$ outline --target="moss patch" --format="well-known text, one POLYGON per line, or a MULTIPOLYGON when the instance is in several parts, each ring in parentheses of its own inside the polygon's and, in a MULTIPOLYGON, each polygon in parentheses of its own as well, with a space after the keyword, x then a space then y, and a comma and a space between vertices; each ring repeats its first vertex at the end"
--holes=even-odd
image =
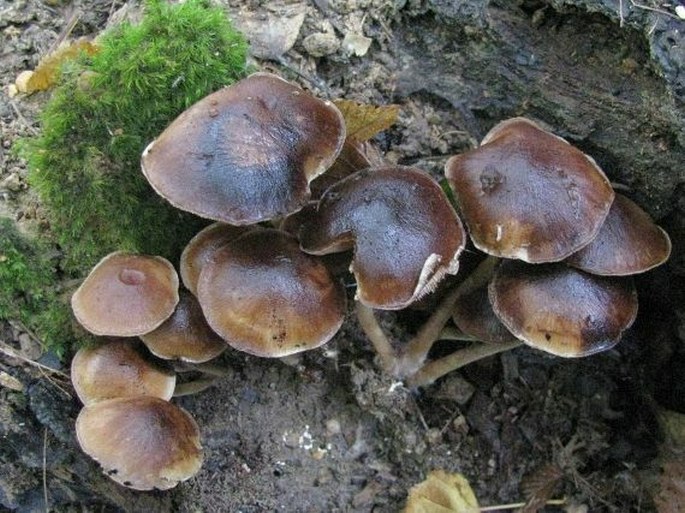
POLYGON ((32 331, 44 342, 47 347, 62 352, 75 339, 71 327, 71 315, 68 301, 64 298, 60 298, 58 292, 58 280, 54 264, 48 256, 48 248, 39 240, 31 240, 20 234, 10 219, 0 217, 0 320, 18 320, 26 328, 32 331))
POLYGON ((175 261, 185 243, 205 222, 174 209, 155 194, 140 172, 140 156, 146 145, 186 108, 208 94, 245 76, 246 43, 241 35, 235 31, 222 10, 199 0, 172 5, 156 0, 147 3, 144 17, 139 25, 123 24, 105 33, 99 42, 100 51, 92 56, 84 55, 62 67, 59 84, 41 115, 42 135, 23 143, 22 152, 29 162, 29 182, 38 192, 47 212, 51 230, 64 252, 64 269, 76 276, 83 275, 104 255, 114 250, 126 250, 161 255, 175 261))
POLYGON ((189 0, 181 4, 170 5, 159 0, 146 2, 144 17, 139 25, 123 24, 103 34, 98 43, 99 51, 94 55, 83 55, 62 65, 57 86, 41 114, 42 135, 21 142, 17 149, 28 161, 30 185, 38 192, 50 226, 49 233, 60 248, 62 259, 58 262, 45 256, 53 246, 20 237, 9 220, 2 220, 0 227, 0 319, 16 319, 34 331, 50 347, 61 353, 82 334, 75 334, 68 299, 71 290, 60 292, 56 268, 66 278, 84 277, 98 260, 115 249, 162 255, 176 262, 184 244, 207 222, 172 207, 154 193, 140 171, 140 157, 145 146, 185 109, 206 95, 243 77, 246 73, 245 63, 247 47, 245 40, 232 26, 222 10, 202 0, 189 0))

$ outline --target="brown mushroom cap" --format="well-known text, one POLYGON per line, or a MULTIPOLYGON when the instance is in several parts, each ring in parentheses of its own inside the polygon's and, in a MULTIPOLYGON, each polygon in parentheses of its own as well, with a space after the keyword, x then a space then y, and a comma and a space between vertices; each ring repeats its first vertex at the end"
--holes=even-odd
POLYGON ((384 309, 402 309, 434 289, 446 273, 455 274, 458 269, 458 258, 465 245, 465 234, 462 224, 439 186, 429 175, 415 168, 397 166, 368 169, 354 174, 328 189, 321 199, 316 214, 301 230, 301 245, 304 251, 314 254, 326 254, 354 248, 354 257, 351 267, 357 282, 357 299, 369 307, 384 309))
POLYGON ((132 254, 124 252, 114 252, 103 258, 94 268, 73 295, 71 301, 73 311, 80 324, 87 330, 96 335, 121 337, 138 336, 153 330, 163 323, 173 312, 179 299, 178 292, 178 276, 172 265, 163 257, 132 254))
POLYGON ((489 287, 489 295, 494 311, 513 334, 527 344, 547 352, 564 357, 581 357, 609 349, 619 342, 623 332, 634 322, 638 306, 636 290, 631 279, 595 276, 562 264, 530 265, 515 261, 505 261, 498 268, 489 287))
POLYGON ((214 251, 226 243, 236 238, 251 228, 245 227, 239 227, 217 222, 206 227, 195 235, 189 242, 182 252, 180 262, 180 273, 181 279, 184 285, 192 294, 197 295, 196 287, 201 270, 205 263, 210 260, 214 251))
POLYGON ((195 421, 185 410, 158 398, 147 396, 143 397, 111 399, 83 407, 76 421, 76 434, 83 451, 100 463, 105 474, 117 482, 136 490, 168 489, 193 476, 200 469, 202 458, 198 427, 195 421))
POLYGON ((219 356, 227 347, 226 342, 214 332, 210 328, 205 319, 200 306, 195 296, 186 291, 181 291, 179 303, 171 317, 155 330, 140 337, 144 343, 152 353, 160 358, 171 360, 176 359, 193 363, 202 363, 219 356))
POLYGON ((609 213, 596 238, 589 244, 565 260, 568 264, 594 274, 620 276, 641 273, 660 265, 669 258, 671 250, 671 242, 667 233, 653 222, 649 215, 636 204, 624 196, 617 193, 609 213))
POLYGON ((344 290, 341 283, 333 279, 327 269, 320 260, 301 251, 296 239, 287 233, 271 229, 265 229, 246 233, 215 252, 211 262, 204 265, 198 284, 198 298, 209 325, 234 348, 259 356, 279 357, 315 348, 325 343, 338 331, 344 319, 346 305, 344 290))
POLYGON ((238 225, 252 224, 286 215, 301 208, 310 198, 309 182, 321 174, 333 163, 345 140, 345 128, 342 114, 333 104, 316 98, 295 85, 269 73, 256 73, 247 78, 207 96, 184 112, 154 141, 147 147, 142 157, 142 170, 155 191, 175 206, 203 217, 238 225))
POLYGON ((482 342, 493 343, 510 343, 518 339, 507 329, 494 312, 488 296, 488 282, 467 291, 459 296, 455 303, 452 319, 456 326, 464 333, 482 342))
POLYGON ((445 173, 454 192, 475 246, 486 253, 505 258, 519 259, 532 263, 560 261, 589 243, 597 235, 615 196, 608 179, 592 159, 560 138, 543 130, 526 118, 513 118, 497 125, 487 134, 479 148, 451 158, 447 161, 445 173))
POLYGON ((103 400, 122 397, 152 396, 167 400, 172 397, 177 379, 174 373, 162 367, 144 354, 146 350, 138 340, 117 339, 104 342, 94 346, 84 347, 78 350, 71 363, 71 377, 74 388, 80 400, 86 405, 103 400))

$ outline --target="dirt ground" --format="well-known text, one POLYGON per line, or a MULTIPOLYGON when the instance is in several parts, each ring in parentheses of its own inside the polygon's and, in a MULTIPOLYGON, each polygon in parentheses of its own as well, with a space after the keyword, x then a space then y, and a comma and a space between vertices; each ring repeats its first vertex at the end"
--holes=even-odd
MULTIPOLYGON (((659 423, 666 409, 685 414, 685 193, 685 22, 675 16, 675 2, 639 4, 606 0, 494 1, 331 0, 266 2, 227 0, 225 7, 252 42, 254 64, 296 80, 319 96, 401 106, 400 123, 375 141, 388 160, 415 165, 440 176, 446 157, 472 147, 495 122, 518 114, 542 120, 597 159, 614 183, 618 182, 671 233, 675 249, 670 264, 637 279, 641 314, 615 350, 580 360, 561 360, 524 347, 472 365, 422 390, 410 390, 379 372, 369 345, 350 314, 344 329, 326 346, 288 362, 260 359, 229 350, 220 360, 231 372, 210 390, 176 401, 194 415, 201 429, 206 462, 197 476, 168 492, 132 492, 110 482, 76 446, 72 427, 79 406, 64 377, 0 354, 0 369, 19 380, 20 387, 0 386, 0 508, 19 511, 340 512, 399 512, 409 489, 435 468, 465 474, 483 506, 525 501, 530 490, 567 503, 540 509, 546 512, 681 512, 673 496, 659 500, 658 484, 676 448, 659 423)), ((20 71, 33 68, 74 14, 79 18, 73 34, 94 36, 114 19, 135 14, 137 5, 116 0, 0 0, 0 26, 3 42, 0 56, 2 151, 0 174, 0 215, 12 217, 26 231, 40 230, 43 213, 25 178, 25 165, 8 151, 17 138, 37 133, 36 115, 47 96, 9 97, 8 87, 20 71)), ((0 321, 0 341, 26 357, 68 372, 68 364, 46 353, 18 326, 0 321)), ((384 326, 400 340, 417 328, 422 312, 384 314, 384 326)), ((450 351, 448 344, 436 348, 437 353, 450 351)))

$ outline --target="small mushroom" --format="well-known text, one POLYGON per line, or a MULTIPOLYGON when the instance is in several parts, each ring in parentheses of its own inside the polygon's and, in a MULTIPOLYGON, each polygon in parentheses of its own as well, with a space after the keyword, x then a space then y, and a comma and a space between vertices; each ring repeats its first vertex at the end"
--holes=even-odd
POLYGON ((602 275, 623 276, 645 272, 664 263, 670 256, 671 242, 667 233, 653 222, 649 215, 631 200, 617 193, 609 213, 596 238, 589 244, 565 260, 569 264, 590 273, 602 275))
POLYGON ((144 396, 140 397, 111 399, 84 406, 76 421, 76 432, 79 443, 84 452, 100 463, 105 474, 120 484, 138 490, 169 489, 197 474, 202 462, 202 454, 199 436, 199 429, 193 418, 184 410, 157 397, 144 396))
POLYGON ((195 235, 189 242, 184 249, 181 255, 180 264, 180 273, 181 279, 184 285, 192 294, 197 295, 196 287, 201 270, 205 263, 210 260, 214 251, 226 243, 236 238, 251 228, 245 227, 239 227, 217 222, 206 227, 195 235))
POLYGON ((114 252, 103 258, 93 269, 73 295, 71 301, 73 311, 80 324, 87 330, 96 335, 122 337, 138 336, 153 330, 163 323, 173 312, 179 299, 178 292, 178 276, 172 265, 163 257, 142 255, 123 252, 114 252))
POLYGON ((335 160, 345 141, 345 127, 342 114, 332 103, 315 98, 295 85, 269 73, 255 73, 249 77, 205 97, 183 113, 154 141, 144 150, 141 169, 155 191, 175 206, 203 217, 236 225, 248 225, 284 216, 302 208, 310 198, 309 183, 324 172, 335 160))
POLYGON ((71 363, 71 377, 74 388, 79 398, 85 405, 104 400, 121 397, 154 396, 167 401, 173 396, 176 380, 175 374, 156 363, 144 353, 145 349, 139 341, 128 339, 116 339, 103 342, 96 345, 82 348, 77 351, 71 363))
POLYGON ((479 148, 451 158, 447 161, 445 174, 453 190, 475 246, 485 252, 498 257, 523 260, 532 263, 560 261, 587 245, 598 233, 608 213, 614 197, 614 192, 606 176, 593 160, 561 138, 543 130, 534 123, 524 118, 514 118, 496 125, 484 138, 479 148))
POLYGON ((301 246, 305 252, 320 255, 354 249, 354 256, 351 268, 357 283, 357 299, 367 307, 391 310, 404 308, 434 289, 446 274, 455 274, 459 267, 458 258, 465 245, 465 232, 459 219, 439 186, 429 175, 415 168, 397 166, 366 169, 354 174, 328 189, 320 200, 317 211, 300 231, 301 246))
POLYGON ((172 316, 155 330, 140 337, 143 342, 152 353, 160 358, 168 360, 178 359, 185 362, 196 363, 206 362, 218 356, 226 349, 227 345, 225 341, 211 330, 205 319, 200 306, 195 296, 186 291, 180 291, 180 300, 172 316))
POLYGON ((530 265, 515 261, 505 261, 499 266, 489 287, 489 295, 494 311, 508 329, 518 338, 531 346, 562 357, 582 357, 612 348, 620 339, 624 331, 632 325, 637 313, 638 304, 636 291, 631 279, 591 275, 563 264, 530 265))
POLYGON ((234 348, 259 356, 280 357, 319 347, 333 337, 344 321, 346 305, 344 290, 341 283, 333 279, 324 264, 317 258, 302 252, 295 238, 287 233, 272 229, 264 229, 248 232, 225 245, 214 253, 212 260, 203 267, 198 284, 198 299, 209 325, 234 348))

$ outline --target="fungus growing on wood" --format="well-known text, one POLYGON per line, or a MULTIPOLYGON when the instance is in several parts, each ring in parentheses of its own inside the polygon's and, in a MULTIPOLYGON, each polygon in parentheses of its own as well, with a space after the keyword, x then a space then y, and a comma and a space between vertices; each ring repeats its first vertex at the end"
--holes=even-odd
POLYGON ((104 400, 121 397, 152 396, 167 400, 172 397, 176 382, 176 377, 174 373, 154 362, 144 354, 144 348, 139 341, 127 339, 106 340, 96 346, 84 347, 78 350, 71 363, 71 377, 74 388, 79 398, 85 405, 104 400))
POLYGON ((562 357, 582 357, 612 348, 620 339, 624 331, 632 325, 637 313, 638 304, 636 291, 631 279, 596 276, 570 267, 562 263, 536 266, 514 261, 505 261, 499 266, 489 287, 489 294, 493 309, 506 327, 519 339, 531 346, 562 357))
POLYGON ((354 174, 328 189, 321 198, 316 212, 301 230, 301 246, 305 252, 320 255, 354 249, 354 257, 351 265, 357 284, 357 300, 369 308, 393 310, 404 308, 434 289, 446 274, 455 274, 459 267, 458 258, 465 245, 466 236, 461 223, 439 186, 429 175, 415 168, 397 166, 368 169, 354 174))
POLYGON ((152 353, 160 358, 168 360, 178 359, 185 362, 196 363, 206 362, 220 355, 227 347, 227 343, 210 328, 206 321, 201 308, 195 296, 186 291, 180 291, 180 300, 172 316, 156 329, 140 337, 143 342, 152 353))
POLYGON ((169 489, 197 474, 202 462, 202 454, 199 436, 199 429, 193 418, 185 410, 156 397, 142 396, 138 397, 109 399, 85 406, 80 412, 76 421, 76 433, 81 449, 101 465, 105 474, 120 484, 138 490, 169 489))
POLYGON ((279 77, 268 73, 257 73, 204 98, 183 113, 154 141, 144 150, 141 169, 155 191, 175 206, 203 217, 236 225, 248 225, 284 216, 302 208, 310 198, 309 183, 332 165, 345 141, 345 127, 341 113, 332 103, 318 99, 279 77))
POLYGON ((667 233, 653 222, 650 216, 631 200, 617 193, 608 215, 597 236, 587 245, 566 259, 567 263, 584 271, 600 275, 623 276, 645 272, 664 263, 669 257, 671 250, 671 242, 667 233))
POLYGON ((518 259, 533 263, 560 261, 585 246, 596 236, 610 209, 614 196, 609 180, 593 160, 561 138, 543 130, 534 123, 524 118, 513 118, 498 124, 486 135, 479 148, 451 158, 447 161, 445 174, 454 192, 475 246, 486 253, 503 258, 518 259))
POLYGON ((302 252, 296 239, 288 233, 272 229, 263 229, 249 232, 233 240, 215 252, 213 258, 203 267, 198 284, 198 299, 209 325, 234 348, 259 356, 280 357, 319 347, 331 339, 341 326, 345 315, 346 303, 344 290, 341 283, 332 278, 328 270, 318 258, 302 252))
POLYGON ((163 323, 173 312, 179 300, 178 289, 179 282, 177 273, 169 262, 162 257, 141 255, 124 252, 114 252, 103 258, 92 270, 71 298, 72 309, 79 323, 87 330, 96 335, 122 337, 138 336, 153 330, 163 323))

